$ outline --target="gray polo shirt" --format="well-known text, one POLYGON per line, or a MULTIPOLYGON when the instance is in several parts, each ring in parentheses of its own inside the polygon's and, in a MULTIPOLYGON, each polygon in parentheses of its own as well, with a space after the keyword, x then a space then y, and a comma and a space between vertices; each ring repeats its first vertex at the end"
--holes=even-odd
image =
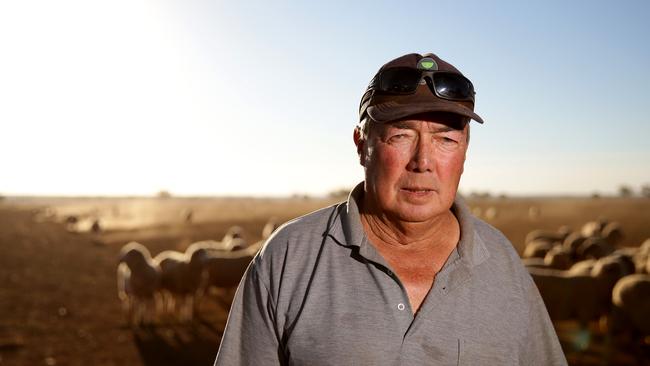
POLYGON ((252 262, 237 290, 216 360, 216 365, 567 365, 566 361, 542 300, 530 276, 509 241, 496 229, 473 216, 458 197, 451 209, 460 221, 461 239, 436 278, 433 286, 416 314, 411 310, 405 288, 384 259, 368 241, 360 220, 358 205, 363 195, 363 183, 352 191, 347 202, 325 208, 289 222, 276 231, 252 262))

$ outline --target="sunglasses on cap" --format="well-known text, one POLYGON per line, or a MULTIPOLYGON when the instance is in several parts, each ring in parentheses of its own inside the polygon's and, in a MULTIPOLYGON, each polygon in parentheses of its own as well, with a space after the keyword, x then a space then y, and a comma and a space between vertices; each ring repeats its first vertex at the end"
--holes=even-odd
POLYGON ((427 84, 432 92, 439 98, 455 101, 469 101, 474 102, 475 91, 471 82, 465 77, 459 73, 444 71, 435 71, 425 70, 408 67, 394 67, 383 70, 379 73, 373 81, 372 89, 381 92, 382 94, 399 95, 406 95, 415 93, 419 85, 427 84))

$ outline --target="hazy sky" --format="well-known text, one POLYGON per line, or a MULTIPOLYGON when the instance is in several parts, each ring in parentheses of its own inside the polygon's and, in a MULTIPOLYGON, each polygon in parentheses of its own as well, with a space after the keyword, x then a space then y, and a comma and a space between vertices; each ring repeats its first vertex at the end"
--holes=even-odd
POLYGON ((615 192, 622 183, 636 188, 650 181, 650 41, 650 1, 354 1, 190 1, 186 0, 36 1, 2 1, 0 5, 0 194, 152 194, 163 188, 177 194, 283 195, 296 192, 320 194, 341 187, 350 187, 364 178, 352 140, 352 130, 357 121, 359 99, 376 70, 388 60, 409 52, 433 52, 455 65, 474 82, 477 92, 476 110, 487 123, 472 125, 472 139, 460 190, 518 194, 581 194, 615 192))

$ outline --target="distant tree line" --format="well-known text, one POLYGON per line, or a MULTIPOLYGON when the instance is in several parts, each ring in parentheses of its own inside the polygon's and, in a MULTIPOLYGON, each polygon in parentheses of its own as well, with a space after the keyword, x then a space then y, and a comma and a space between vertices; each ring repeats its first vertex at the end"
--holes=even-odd
MULTIPOLYGON (((620 197, 632 197, 636 195, 636 193, 632 187, 624 184, 620 186, 618 192, 620 197)), ((639 187, 638 195, 642 197, 649 198, 650 198, 650 183, 646 183, 646 184, 641 185, 640 189, 639 187)))

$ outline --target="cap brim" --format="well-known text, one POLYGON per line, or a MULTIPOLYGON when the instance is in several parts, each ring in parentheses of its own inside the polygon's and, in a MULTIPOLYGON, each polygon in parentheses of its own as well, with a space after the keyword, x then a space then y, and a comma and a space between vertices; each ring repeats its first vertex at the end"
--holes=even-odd
POLYGON ((475 113, 469 108, 455 102, 438 99, 429 99, 427 102, 402 104, 393 101, 388 101, 384 103, 374 105, 367 107, 367 113, 376 122, 384 123, 402 119, 406 117, 418 114, 432 112, 442 112, 453 113, 470 118, 483 125, 483 119, 475 113))

